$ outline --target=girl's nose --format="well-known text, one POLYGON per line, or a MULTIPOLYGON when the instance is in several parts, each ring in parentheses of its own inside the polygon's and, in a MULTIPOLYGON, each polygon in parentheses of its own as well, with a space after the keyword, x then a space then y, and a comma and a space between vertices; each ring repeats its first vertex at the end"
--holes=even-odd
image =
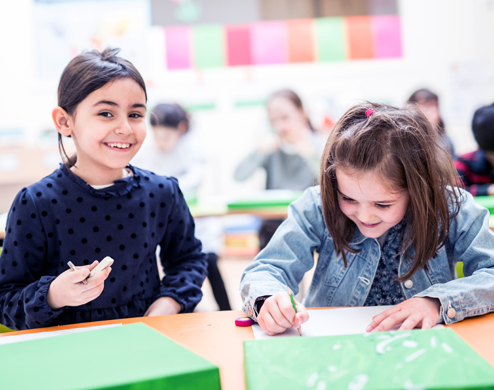
POLYGON ((372 210, 371 210, 367 208, 361 208, 357 211, 356 215, 359 220, 364 223, 373 223, 375 219, 375 215, 372 210))
POLYGON ((120 135, 128 135, 133 133, 132 127, 131 127, 129 122, 125 119, 120 122, 118 126, 115 130, 116 133, 120 135))

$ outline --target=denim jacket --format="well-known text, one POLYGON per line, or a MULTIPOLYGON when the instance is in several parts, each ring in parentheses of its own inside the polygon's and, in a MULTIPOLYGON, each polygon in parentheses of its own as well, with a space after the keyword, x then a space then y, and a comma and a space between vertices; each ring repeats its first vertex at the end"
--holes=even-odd
MULTIPOLYGON (((301 278, 314 266, 314 250, 319 253, 313 279, 303 303, 307 307, 332 307, 363 306, 373 281, 381 254, 381 248, 377 239, 364 237, 357 228, 350 244, 353 248, 361 250, 357 253, 346 253, 347 267, 343 264, 342 256, 335 253, 333 242, 324 222, 319 186, 307 189, 302 197, 289 206, 287 219, 278 229, 265 249, 261 251, 243 273, 240 286, 244 312, 256 321, 255 301, 257 297, 285 292, 288 285, 296 295, 301 278)), ((428 297, 437 298, 441 301, 440 321, 449 324, 460 321, 467 317, 475 316, 494 311, 494 234, 489 228, 489 211, 477 204, 469 193, 461 190, 461 204, 459 214, 452 220, 448 239, 435 258, 428 260, 427 269, 421 268, 408 280, 400 284, 407 299, 414 297, 428 297), (463 261, 464 278, 457 279, 455 268, 458 261, 463 261)), ((402 275, 412 266, 412 261, 404 255, 400 255, 398 274, 402 275)))

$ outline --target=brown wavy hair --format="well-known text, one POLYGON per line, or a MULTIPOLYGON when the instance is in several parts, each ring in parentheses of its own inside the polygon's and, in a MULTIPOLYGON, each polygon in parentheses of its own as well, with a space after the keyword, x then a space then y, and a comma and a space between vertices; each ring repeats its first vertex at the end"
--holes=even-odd
POLYGON ((365 102, 351 108, 340 118, 327 141, 322 159, 320 180, 323 211, 326 226, 333 240, 336 254, 342 254, 344 265, 347 266, 345 251, 353 253, 359 252, 349 245, 357 226, 340 209, 337 196, 336 170, 361 173, 375 172, 388 181, 398 191, 406 190, 409 194, 409 203, 404 217, 407 225, 402 240, 399 255, 405 254, 414 261, 409 270, 396 280, 402 282, 408 279, 423 267, 427 267, 428 260, 435 257, 447 240, 451 220, 458 214, 460 202, 458 189, 460 182, 449 153, 441 146, 438 132, 434 130, 428 119, 414 105, 408 105, 401 109, 389 105, 365 102), (364 114, 369 109, 376 111, 368 117, 364 114), (411 254, 412 247, 415 253, 411 254))

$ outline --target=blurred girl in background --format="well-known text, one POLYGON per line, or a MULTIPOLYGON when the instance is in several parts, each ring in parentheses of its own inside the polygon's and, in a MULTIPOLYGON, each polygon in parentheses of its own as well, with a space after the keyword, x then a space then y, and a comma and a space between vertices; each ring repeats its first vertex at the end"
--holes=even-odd
MULTIPOLYGON (((189 114, 178 104, 158 104, 152 111, 150 117, 152 132, 147 137, 142 149, 136 156, 133 163, 146 168, 159 175, 175 177, 179 180, 179 184, 187 199, 195 198, 205 173, 206 159, 196 134, 191 130, 189 114)), ((207 218, 195 219, 195 235, 202 241, 203 252, 207 254, 209 280, 216 300, 220 310, 230 310, 230 305, 223 281, 217 265, 218 255, 222 246, 222 228, 217 218, 207 218)))
POLYGON ((442 137, 446 147, 452 157, 455 157, 455 153, 454 146, 451 140, 447 135, 445 130, 445 126, 440 114, 439 107, 439 100, 438 95, 429 90, 424 88, 416 91, 409 97, 408 102, 417 104, 418 108, 422 111, 439 132, 440 136, 442 137))
MULTIPOLYGON (((294 92, 288 89, 278 91, 272 94, 267 103, 268 116, 273 127, 275 134, 260 144, 256 150, 251 153, 240 163, 235 172, 235 180, 242 181, 247 179, 260 167, 266 171, 266 189, 285 189, 297 191, 302 191, 316 184, 319 172, 320 159, 324 148, 325 139, 316 133, 305 111, 300 97, 294 92)), ((260 244, 260 249, 264 248, 283 220, 264 220, 261 226, 259 234, 260 244)))

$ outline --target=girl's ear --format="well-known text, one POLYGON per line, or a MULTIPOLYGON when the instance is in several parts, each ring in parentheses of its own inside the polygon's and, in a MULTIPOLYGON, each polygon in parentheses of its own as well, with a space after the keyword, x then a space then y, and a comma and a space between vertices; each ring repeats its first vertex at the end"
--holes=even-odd
POLYGON ((52 118, 54 122, 56 128, 59 133, 65 136, 69 137, 72 133, 71 118, 64 109, 60 107, 56 107, 52 112, 52 118))

